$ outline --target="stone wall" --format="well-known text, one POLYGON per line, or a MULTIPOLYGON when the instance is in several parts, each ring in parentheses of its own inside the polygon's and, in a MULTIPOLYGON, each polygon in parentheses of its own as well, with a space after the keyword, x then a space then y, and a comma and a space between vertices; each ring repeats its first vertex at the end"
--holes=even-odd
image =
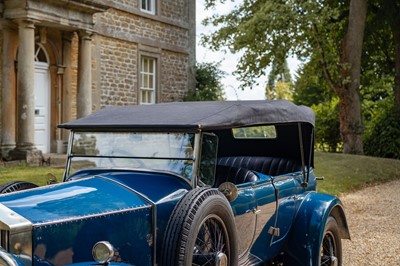
POLYGON ((101 72, 100 82, 101 100, 101 107, 112 105, 116 105, 137 104, 137 44, 125 41, 103 37, 99 37, 100 45, 100 54, 101 62, 100 66, 101 72))
POLYGON ((188 87, 188 80, 190 77, 188 67, 188 59, 187 55, 173 52, 169 51, 163 51, 162 55, 161 64, 161 102, 181 101, 185 95, 187 91, 188 87))
POLYGON ((192 71, 194 54, 194 40, 191 39, 192 29, 188 28, 188 8, 186 0, 162 0, 159 9, 160 15, 153 16, 139 12, 134 3, 125 10, 120 9, 122 5, 128 5, 123 1, 117 4, 106 12, 96 15, 96 25, 95 50, 99 54, 95 55, 93 69, 97 72, 99 83, 95 84, 100 108, 111 105, 138 104, 138 80, 140 59, 142 55, 155 58, 157 62, 157 82, 158 86, 156 94, 157 102, 181 101, 190 86, 194 86, 194 76, 192 71))
MULTIPOLYGON (((181 21, 187 23, 188 15, 188 9, 187 2, 189 1, 183 0, 165 0, 161 1, 161 16, 168 18, 174 21, 181 21)), ((194 0, 189 0, 192 1, 194 0)))
POLYGON ((122 11, 111 9, 105 13, 98 14, 96 18, 96 23, 95 30, 101 35, 123 40, 150 45, 156 47, 163 47, 169 49, 180 49, 184 50, 188 49, 189 40, 188 30, 182 27, 156 20, 134 14, 127 13, 122 11))

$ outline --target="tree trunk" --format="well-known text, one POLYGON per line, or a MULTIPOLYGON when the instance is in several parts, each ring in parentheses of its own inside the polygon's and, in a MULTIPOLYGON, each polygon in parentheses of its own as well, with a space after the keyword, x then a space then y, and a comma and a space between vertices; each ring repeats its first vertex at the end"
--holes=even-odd
POLYGON ((363 154, 363 128, 361 111, 360 84, 361 59, 363 43, 365 25, 367 10, 367 0, 350 0, 349 22, 347 32, 342 44, 341 67, 341 77, 342 81, 341 86, 336 88, 335 90, 339 97, 340 101, 340 130, 343 141, 343 153, 363 154))

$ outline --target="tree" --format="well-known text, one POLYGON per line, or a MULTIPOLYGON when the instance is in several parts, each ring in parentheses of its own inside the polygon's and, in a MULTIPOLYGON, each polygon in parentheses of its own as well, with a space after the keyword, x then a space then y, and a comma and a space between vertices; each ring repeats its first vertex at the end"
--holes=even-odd
POLYGON ((195 90, 189 91, 185 97, 184 96, 184 101, 220 101, 224 100, 224 93, 222 85, 220 81, 224 74, 224 72, 219 69, 219 63, 197 63, 195 67, 195 71, 196 85, 195 90))
POLYGON ((292 100, 293 90, 291 79, 290 71, 287 64, 286 59, 282 64, 278 65, 274 64, 268 76, 268 80, 266 88, 266 99, 281 99, 292 100))
MULTIPOLYGON (((251 86, 254 80, 265 73, 266 66, 282 63, 288 55, 296 55, 300 58, 318 57, 327 83, 339 97, 340 130, 343 141, 343 152, 349 153, 363 154, 363 146, 362 139, 363 129, 361 113, 360 84, 360 73, 362 48, 367 10, 367 0, 323 0, 319 1, 285 0, 245 0, 240 4, 236 5, 232 11, 225 15, 214 15, 203 22, 207 24, 212 24, 219 29, 211 34, 202 36, 203 44, 209 45, 212 49, 217 50, 223 47, 228 47, 233 53, 241 51, 243 54, 238 63, 236 72, 242 82, 243 86, 251 86)), ((214 7, 217 2, 224 2, 224 0, 206 0, 206 8, 214 7)))

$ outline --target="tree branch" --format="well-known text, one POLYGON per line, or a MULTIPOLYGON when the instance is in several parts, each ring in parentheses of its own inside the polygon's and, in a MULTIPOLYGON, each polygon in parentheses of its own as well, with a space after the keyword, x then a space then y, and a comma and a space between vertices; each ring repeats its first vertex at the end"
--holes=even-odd
POLYGON ((318 29, 316 24, 314 22, 313 25, 313 31, 316 42, 321 55, 321 62, 323 69, 324 76, 327 81, 329 86, 337 93, 338 93, 338 88, 339 86, 334 82, 332 77, 329 71, 327 61, 326 63, 324 48, 323 50, 322 45, 319 39, 318 29))

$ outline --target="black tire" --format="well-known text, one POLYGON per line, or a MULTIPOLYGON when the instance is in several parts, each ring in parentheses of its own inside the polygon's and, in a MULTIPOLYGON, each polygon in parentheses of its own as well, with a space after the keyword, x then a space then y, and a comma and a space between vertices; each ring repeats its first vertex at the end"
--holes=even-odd
POLYGON ((238 260, 237 235, 232 211, 228 201, 218 190, 207 188, 198 188, 187 193, 179 202, 175 208, 169 220, 164 238, 164 243, 161 258, 161 266, 168 266, 209 265, 223 265, 238 266, 238 260), (227 262, 218 264, 217 260, 227 262))
POLYGON ((320 261, 319 266, 342 266, 342 247, 340 234, 339 230, 338 225, 334 217, 329 216, 325 225, 324 233, 322 241, 320 248, 320 261))
POLYGON ((19 191, 33 188, 38 187, 37 185, 29 182, 21 181, 12 181, 14 182, 7 183, 1 186, 0 187, 0 194, 4 194, 19 191))

